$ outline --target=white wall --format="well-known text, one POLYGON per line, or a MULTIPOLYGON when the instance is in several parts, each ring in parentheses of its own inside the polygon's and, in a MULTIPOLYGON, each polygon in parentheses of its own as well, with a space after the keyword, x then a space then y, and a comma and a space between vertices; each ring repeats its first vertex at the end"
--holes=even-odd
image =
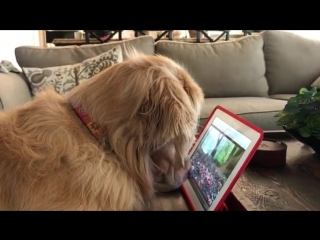
POLYGON ((40 45, 39 38, 39 31, 37 30, 0 30, 0 62, 3 60, 7 60, 13 63, 16 67, 20 69, 16 61, 14 51, 16 47, 25 45, 30 46, 38 46, 40 45))
MULTIPOLYGON (((310 38, 320 40, 320 30, 281 30, 284 31, 291 32, 302 36, 308 38, 310 38)), ((180 37, 185 37, 185 36, 189 37, 189 33, 188 30, 181 30, 180 29, 181 33, 180 37)), ((129 32, 130 32, 129 30, 125 30, 122 35, 124 37, 122 38, 127 38, 132 37, 129 32)), ((230 34, 243 34, 243 31, 241 30, 230 30, 230 34)), ((209 31, 209 35, 219 35, 223 32, 219 31, 209 31)), ((115 38, 119 37, 118 36, 116 33, 115 38)), ((157 32, 152 32, 155 33, 157 32)), ((156 34, 155 35, 156 37, 156 34)))
POLYGON ((304 37, 312 39, 320 40, 320 30, 282 30, 284 31, 291 32, 304 37))
MULTIPOLYGON (((320 40, 320 30, 281 30, 284 31, 291 32, 298 35, 308 38, 313 39, 320 40)), ((230 30, 230 34, 243 34, 242 30, 230 30)), ((209 35, 219 35, 222 33, 219 31, 209 31, 209 35)), ((187 33, 183 33, 182 36, 186 34, 187 33)), ((184 32, 188 30, 186 30, 181 31, 184 32)))
MULTIPOLYGON (((189 33, 188 30, 181 30, 180 29, 181 33, 180 37, 185 37, 185 36, 189 37, 189 33)), ((219 31, 208 31, 208 34, 211 35, 217 35, 217 36, 221 34, 223 32, 219 31)), ((243 34, 242 30, 230 30, 230 34, 243 34)))
MULTIPOLYGON (((35 46, 40 46, 39 37, 39 30, 0 30, 0 61, 5 60, 11 61, 17 68, 19 68, 16 62, 14 51, 16 47, 24 45, 35 46)), ((315 39, 320 40, 320 30, 282 30, 297 34, 307 38, 315 39)), ((231 30, 231 34, 241 34, 243 30, 231 30)), ((188 30, 181 30, 181 37, 188 35, 188 30)), ((209 34, 213 34, 216 32, 211 30, 209 34)), ((219 34, 222 32, 217 32, 215 33, 219 34)))
MULTIPOLYGON (((280 31, 285 31, 293 33, 304 37, 313 39, 320 40, 320 30, 282 30, 280 31)), ((233 34, 243 34, 242 30, 231 30, 230 32, 231 36, 233 34)), ((210 34, 215 34, 213 33, 219 34, 222 32, 214 31, 209 31, 210 34)))
MULTIPOLYGON (((130 38, 134 36, 134 32, 133 34, 132 30, 124 30, 122 33, 122 37, 125 38, 130 38)), ((188 30, 180 30, 180 38, 189 37, 189 33, 188 30)), ((217 35, 217 36, 221 34, 223 32, 219 31, 209 31, 209 35, 217 35)), ((231 29, 230 34, 243 34, 242 30, 232 30, 231 29)), ((149 31, 149 35, 152 35, 155 39, 157 36, 157 31, 149 31)), ((115 33, 114 38, 118 38, 118 34, 116 34, 115 33)))

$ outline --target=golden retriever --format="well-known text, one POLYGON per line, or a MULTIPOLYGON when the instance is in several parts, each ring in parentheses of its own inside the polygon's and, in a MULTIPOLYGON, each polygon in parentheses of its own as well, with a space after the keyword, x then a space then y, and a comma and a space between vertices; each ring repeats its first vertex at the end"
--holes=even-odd
POLYGON ((202 90, 184 68, 168 58, 161 56, 149 56, 133 52, 125 61, 110 67, 75 88, 65 96, 60 95, 51 90, 46 90, 39 94, 31 101, 22 106, 10 111, 0 113, 0 210, 143 210, 147 201, 151 199, 157 188, 164 191, 179 187, 184 177, 176 177, 170 169, 179 168, 188 170, 187 153, 195 135, 203 96, 202 90), (92 119, 91 130, 85 125, 76 112, 79 107, 92 119), (94 136, 92 129, 98 130, 100 138, 94 136))

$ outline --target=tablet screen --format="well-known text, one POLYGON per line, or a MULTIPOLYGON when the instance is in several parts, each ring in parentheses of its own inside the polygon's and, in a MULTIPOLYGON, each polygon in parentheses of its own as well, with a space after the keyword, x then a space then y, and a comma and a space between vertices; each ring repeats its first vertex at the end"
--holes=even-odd
POLYGON ((219 118, 216 116, 204 134, 199 144, 193 153, 191 157, 192 168, 189 177, 189 181, 204 209, 208 210, 233 170, 250 144, 251 140, 230 126, 219 118))

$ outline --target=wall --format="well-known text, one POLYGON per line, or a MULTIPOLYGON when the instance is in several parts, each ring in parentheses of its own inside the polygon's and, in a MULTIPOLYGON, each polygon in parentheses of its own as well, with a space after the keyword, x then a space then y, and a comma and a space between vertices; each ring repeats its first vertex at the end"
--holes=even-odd
MULTIPOLYGON (((243 34, 242 30, 230 30, 230 35, 232 35, 235 34, 233 35, 243 34)), ((208 31, 209 35, 217 35, 217 36, 221 34, 223 32, 219 31, 208 31)))
POLYGON ((307 38, 313 39, 320 40, 320 30, 282 30, 284 31, 291 32, 307 38))
MULTIPOLYGON (((320 40, 320 30, 281 30, 284 31, 291 32, 304 37, 312 39, 320 40)), ((230 32, 231 36, 233 34, 243 34, 242 30, 231 30, 230 32)), ((218 35, 222 33, 218 31, 209 31, 209 35, 218 35)), ((182 35, 188 34, 186 32, 185 34, 185 30, 182 30, 183 34, 182 35)))
MULTIPOLYGON (((302 36, 308 38, 320 40, 320 30, 283 30, 281 31, 286 31, 294 33, 302 36)), ((185 36, 189 37, 189 35, 188 30, 181 30, 180 29, 181 33, 180 37, 185 37, 185 36)), ((233 34, 237 35, 238 34, 243 34, 243 31, 241 30, 230 30, 230 34, 232 35, 233 34)), ((209 31, 209 35, 219 35, 223 32, 219 31, 209 31)))
MULTIPOLYGON (((188 30, 181 30, 180 29, 181 33, 180 37, 189 37, 189 33, 188 30)), ((208 31, 208 34, 211 35, 215 35, 217 36, 221 34, 223 32, 219 31, 208 31)), ((242 34, 242 30, 232 30, 231 29, 230 34, 242 34)))
POLYGON ((7 60, 13 63, 16 67, 20 69, 16 61, 14 51, 16 47, 24 45, 35 46, 40 46, 39 30, 0 30, 0 61, 5 60, 7 60))
MULTIPOLYGON (((42 31, 34 30, 0 30, 0 61, 5 60, 11 61, 15 66, 19 68, 16 62, 15 58, 14 49, 19 46, 26 45, 36 46, 40 46, 42 41, 44 41, 41 36, 42 31), (40 38, 38 37, 40 33, 40 38)), ((320 30, 282 30, 297 34, 307 38, 315 39, 320 40, 320 30)), ((241 34, 243 30, 231 30, 231 34, 241 34)), ((188 35, 188 30, 181 30, 181 37, 188 35)), ((210 31, 209 34, 218 34, 222 32, 220 32, 210 31)))
MULTIPOLYGON (((124 31, 122 34, 123 39, 124 38, 128 38, 132 37, 134 33, 131 33, 131 31, 125 30, 124 31)), ((188 30, 180 30, 180 38, 189 37, 189 33, 188 30)), ((219 31, 209 31, 209 35, 217 35, 217 36, 221 34, 223 32, 219 31)), ((242 30, 232 30, 231 29, 230 34, 242 34, 242 30)), ((149 35, 152 35, 155 39, 157 36, 157 31, 149 31, 149 35)), ((115 34, 114 38, 118 38, 118 34, 115 34)))

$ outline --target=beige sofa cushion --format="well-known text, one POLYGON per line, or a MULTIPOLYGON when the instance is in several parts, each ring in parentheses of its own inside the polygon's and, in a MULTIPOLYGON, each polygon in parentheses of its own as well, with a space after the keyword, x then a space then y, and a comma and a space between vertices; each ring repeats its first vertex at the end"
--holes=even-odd
POLYGON ((54 90, 60 94, 64 94, 72 90, 76 86, 89 79, 100 72, 109 67, 118 63, 122 62, 123 58, 120 44, 112 49, 95 57, 87 59, 80 63, 69 65, 60 66, 45 68, 22 68, 27 78, 32 91, 32 94, 35 95, 45 89, 50 88, 54 90))
POLYGON ((110 50, 116 46, 120 44, 122 48, 124 55, 124 60, 126 57, 125 52, 123 47, 124 45, 133 47, 143 53, 152 55, 154 52, 154 41, 153 37, 149 36, 142 36, 137 38, 121 41, 111 42, 102 44, 98 44, 78 46, 56 47, 51 48, 33 47, 22 46, 15 49, 15 53, 17 62, 21 68, 26 67, 40 68, 44 68, 56 66, 69 65, 79 63, 87 59, 94 57, 103 53, 110 50))
POLYGON ((275 99, 285 100, 289 100, 291 98, 296 96, 298 94, 273 94, 275 95, 271 95, 268 97, 275 99))
POLYGON ((318 77, 311 85, 311 87, 317 87, 315 88, 320 89, 320 77, 318 77))
POLYGON ((0 73, 0 109, 7 111, 18 106, 20 106, 27 102, 31 100, 31 95, 27 84, 25 80, 22 75, 17 73, 10 72, 6 74, 4 73, 0 73))
POLYGON ((283 109, 287 101, 266 98, 256 97, 238 97, 236 98, 209 98, 205 99, 204 104, 201 111, 200 120, 200 125, 203 125, 207 119, 214 108, 219 105, 242 117, 252 123, 256 125, 266 131, 284 130, 275 124, 277 119, 273 116, 283 109))
POLYGON ((295 34, 286 32, 273 30, 274 31, 267 31, 263 34, 264 38, 264 48, 266 67, 266 75, 269 85, 269 91, 270 95, 275 94, 297 94, 302 87, 310 88, 310 86, 320 75, 320 41, 307 39, 295 34))
POLYGON ((263 39, 261 35, 245 37, 241 39, 233 41, 210 43, 186 43, 166 41, 158 41, 155 46, 156 53, 166 56, 184 65, 202 88, 207 98, 214 97, 230 97, 253 96, 267 96, 268 90, 268 86, 265 76, 265 65, 263 51, 263 39))

